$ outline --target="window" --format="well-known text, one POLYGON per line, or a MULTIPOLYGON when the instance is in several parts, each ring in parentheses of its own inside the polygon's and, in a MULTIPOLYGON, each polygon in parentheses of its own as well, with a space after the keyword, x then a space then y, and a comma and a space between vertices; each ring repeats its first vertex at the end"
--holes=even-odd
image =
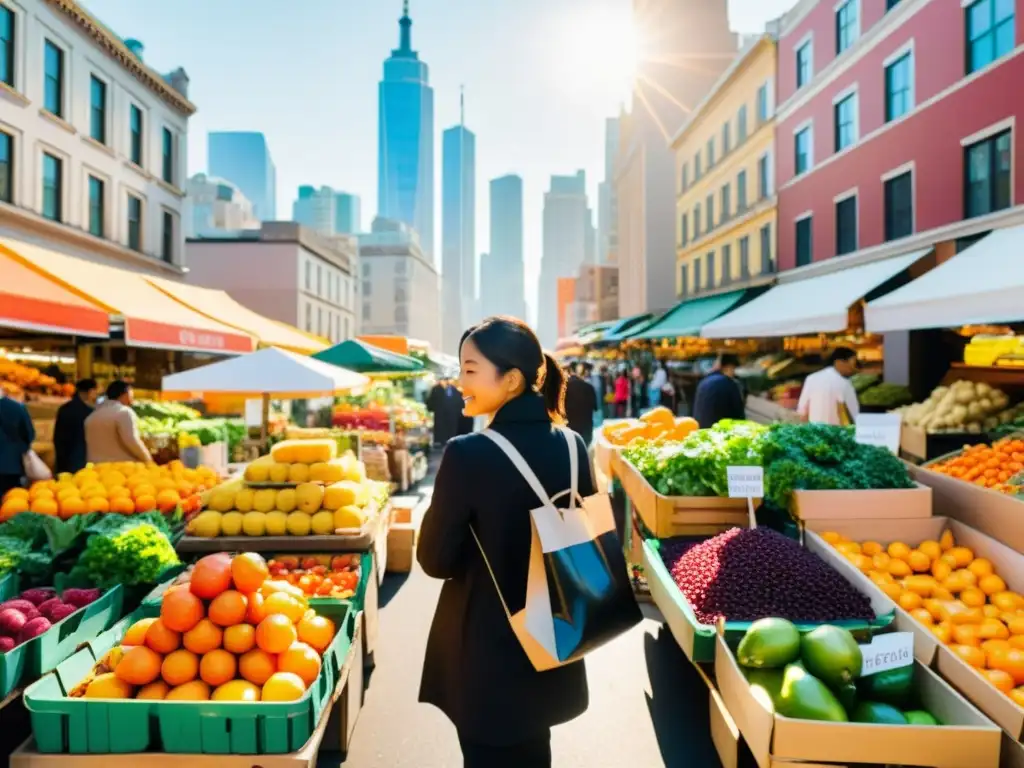
POLYGON ((909 112, 914 106, 913 71, 912 52, 908 52, 885 68, 885 118, 886 122, 894 120, 909 112))
POLYGON ((694 208, 693 215, 693 220, 694 240, 698 239, 701 235, 701 207, 699 203, 697 203, 694 208))
POLYGON ((893 9, 901 0, 886 0, 886 11, 893 9))
POLYGON ((58 117, 63 117, 64 89, 64 51, 49 40, 45 40, 44 53, 44 108, 52 114, 58 117))
POLYGON ((693 288, 694 292, 700 292, 701 288, 701 259, 698 257, 694 259, 693 266, 693 288))
POLYGON ((13 11, 5 5, 0 4, 0 82, 13 88, 15 84, 15 16, 13 11))
POLYGON ((323 335, 323 311, 322 307, 317 307, 317 335, 323 335))
POLYGON ((722 127, 722 151, 723 157, 728 154, 731 149, 731 134, 730 125, 727 121, 722 127))
POLYGON ((727 182, 721 189, 721 222, 726 222, 731 216, 731 190, 730 186, 727 182))
POLYGON ((707 156, 707 166, 710 170, 715 163, 715 151, 714 136, 708 139, 706 148, 707 156))
POLYGON ((709 194, 706 199, 706 229, 709 233, 714 227, 714 196, 709 194))
POLYGON ((305 306, 305 323, 306 331, 312 333, 312 305, 307 302, 305 306))
POLYGON ((684 213, 681 217, 680 222, 680 245, 684 248, 688 242, 688 229, 689 219, 688 215, 684 213))
POLYGON ((89 230, 92 235, 99 237, 105 237, 105 185, 102 180, 90 175, 88 179, 89 230))
POLYGON ((769 118, 769 83, 765 82, 758 90, 757 95, 757 120, 759 124, 766 122, 769 118))
POLYGON ((372 291, 372 283, 369 281, 363 281, 362 285, 363 287, 363 296, 367 297, 371 295, 372 291))
POLYGON ((130 136, 130 160, 136 165, 141 167, 143 163, 143 114, 140 108, 132 103, 130 110, 130 118, 129 122, 130 136))
POLYGON ((836 12, 835 18, 836 24, 836 53, 840 54, 849 48, 857 38, 858 32, 858 10, 859 0, 847 0, 836 12))
POLYGON ((743 236, 739 242, 739 265, 740 279, 745 280, 750 277, 749 260, 749 236, 743 236))
POLYGON ((857 198, 855 194, 836 203, 835 212, 836 255, 843 255, 857 251, 857 198))
POLYGON ((747 136, 747 107, 744 103, 739 109, 737 116, 737 144, 740 144, 746 140, 747 136))
POLYGON ((796 254, 796 267, 803 266, 810 264, 813 260, 812 251, 812 217, 808 216, 796 222, 796 242, 795 246, 796 254))
POLYGON ((688 281, 689 275, 688 265, 684 263, 680 267, 679 278, 680 276, 680 288, 679 293, 680 297, 685 297, 689 291, 688 281))
POLYGON ((127 201, 128 247, 142 253, 142 200, 134 195, 128 194, 127 201))
POLYGON ((965 148, 965 217, 969 218, 1008 208, 1011 204, 1010 174, 1012 157, 1011 130, 1007 130, 965 148))
POLYGON ((169 184, 175 184, 175 179, 174 167, 175 163, 175 141, 173 133, 167 128, 163 128, 162 133, 162 179, 169 184))
POLYGON ((307 260, 304 267, 305 271, 304 282, 306 291, 311 291, 312 279, 312 263, 307 260))
POLYGON ((700 179, 702 175, 702 167, 701 156, 699 152, 694 157, 694 179, 695 181, 700 179))
POLYGON ((168 211, 164 211, 162 217, 161 246, 161 258, 168 263, 173 263, 174 259, 175 245, 175 226, 174 215, 168 211))
POLYGON ((966 66, 967 74, 976 71, 1004 56, 1013 50, 1015 43, 1015 21, 1014 0, 978 0, 966 8, 967 61, 966 66))
POLYGON ((809 40, 796 49, 796 87, 799 88, 808 83, 812 76, 813 41, 809 40))
POLYGON ((14 172, 14 140, 12 136, 0 131, 0 201, 9 203, 13 202, 14 172))
POLYGON ((745 211, 747 207, 747 173, 745 169, 738 173, 736 182, 737 184, 737 212, 741 213, 745 211))
POLYGON ((688 173, 688 164, 684 162, 681 168, 681 192, 686 190, 689 186, 688 173))
POLYGON ((912 172, 908 171, 886 181, 884 185, 884 216, 885 240, 889 241, 904 237, 913 233, 913 203, 912 172))
POLYGON ((723 286, 728 284, 732 281, 731 268, 731 245, 727 244, 722 246, 722 278, 721 283, 723 286))
POLYGON ((90 137, 102 144, 106 144, 107 87, 105 82, 92 75, 90 81, 90 137))
POLYGON ((42 215, 46 218, 58 222, 63 221, 62 211, 63 199, 63 161, 48 153, 44 153, 42 167, 43 179, 42 215))
POLYGON ((706 288, 711 291, 715 286, 715 252, 712 251, 707 254, 705 259, 706 263, 706 288))
POLYGON ((856 142, 857 135, 856 118, 857 97, 854 92, 833 105, 834 117, 834 148, 837 153, 856 142))
POLYGON ((394 315, 395 322, 400 324, 408 322, 408 316, 407 307, 404 305, 395 306, 394 315))
POLYGON ((813 161, 812 156, 812 130, 809 125, 796 133, 794 137, 795 153, 795 174, 799 175, 808 171, 811 167, 813 161))
POLYGON ((772 253, 771 228, 771 224, 766 224, 760 230, 760 245, 761 267, 761 275, 768 274, 774 271, 774 263, 772 253))
POLYGON ((316 282, 316 293, 318 297, 323 297, 323 280, 322 265, 318 264, 316 273, 317 277, 316 282))
POLYGON ((364 302, 362 306, 362 320, 365 322, 369 322, 371 319, 371 306, 368 302, 364 302))
POLYGON ((769 157, 766 153, 758 159, 758 199, 764 199, 768 197, 770 193, 769 157))

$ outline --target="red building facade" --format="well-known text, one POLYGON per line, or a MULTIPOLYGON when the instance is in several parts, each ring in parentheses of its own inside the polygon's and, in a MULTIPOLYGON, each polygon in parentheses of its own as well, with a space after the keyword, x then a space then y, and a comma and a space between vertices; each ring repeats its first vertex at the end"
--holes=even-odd
POLYGON ((1024 222, 1024 178, 1015 172, 1022 145, 1017 119, 1024 113, 1024 0, 803 0, 780 22, 776 164, 778 199, 778 261, 780 271, 843 256, 859 262, 968 237, 994 228, 1024 222))

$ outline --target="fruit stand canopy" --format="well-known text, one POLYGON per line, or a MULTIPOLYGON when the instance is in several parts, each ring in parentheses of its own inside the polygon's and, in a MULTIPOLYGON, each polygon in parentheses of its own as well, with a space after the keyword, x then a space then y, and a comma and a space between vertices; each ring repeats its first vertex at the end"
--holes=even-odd
POLYGON ((315 354, 314 358, 320 361, 361 373, 416 373, 424 370, 424 365, 419 361, 411 357, 395 353, 356 339, 350 339, 315 354))
POLYGON ((651 324, 645 327, 637 333, 629 336, 629 340, 657 340, 671 338, 699 336, 703 326, 731 309, 749 293, 745 289, 732 292, 687 300, 682 302, 651 324))
POLYGON ((1024 319, 1024 263, 1021 258, 1021 250, 1024 245, 1024 225, 995 231, 915 280, 885 296, 868 303, 865 313, 866 329, 871 332, 957 327, 963 325, 1018 322, 1024 319))
POLYGON ((270 347, 249 354, 163 377, 162 388, 163 396, 193 398, 209 393, 249 396, 267 395, 287 399, 311 398, 365 387, 370 383, 368 378, 358 373, 275 347, 270 347))
POLYGON ((648 313, 643 313, 619 320, 609 329, 604 334, 600 343, 616 343, 624 340, 632 334, 644 330, 652 324, 656 320, 655 315, 648 313))
POLYGON ((324 342, 317 342, 315 338, 301 332, 297 329, 261 315, 236 301, 225 291, 178 283, 158 278, 146 277, 147 281, 183 304, 219 322, 229 325, 253 335, 265 346, 277 346, 302 354, 311 354, 321 351, 328 345, 324 342))
POLYGON ((850 307, 930 252, 930 248, 821 275, 780 283, 756 298, 704 326, 701 335, 706 338, 724 339, 792 336, 797 335, 846 331, 848 324, 850 307))
POLYGON ((190 309, 148 282, 143 274, 72 257, 32 244, 0 237, 0 249, 23 265, 80 297, 89 299, 110 314, 123 317, 125 345, 228 355, 252 352, 255 341, 247 334, 220 323, 190 309))
POLYGON ((105 310, 72 293, 9 255, 0 246, 0 274, 4 275, 0 289, 0 326, 30 331, 103 338, 109 336, 109 317, 105 310))

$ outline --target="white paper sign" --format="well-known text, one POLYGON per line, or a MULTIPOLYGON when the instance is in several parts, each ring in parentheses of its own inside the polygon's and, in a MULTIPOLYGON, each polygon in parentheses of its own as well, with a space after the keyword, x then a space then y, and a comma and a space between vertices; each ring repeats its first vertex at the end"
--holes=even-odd
POLYGON ((880 446, 889 450, 895 454, 899 454, 902 418, 900 414, 861 414, 855 421, 855 440, 860 444, 880 446))
POLYGON ((246 427, 258 427, 262 425, 262 399, 247 399, 245 402, 245 409, 244 416, 246 427))
POLYGON ((729 498, 764 498, 763 466, 728 466, 727 471, 728 492, 729 498))
POLYGON ((897 632, 875 636, 870 644, 859 646, 862 652, 863 660, 861 677, 895 669, 910 666, 914 664, 914 637, 912 632, 897 632))

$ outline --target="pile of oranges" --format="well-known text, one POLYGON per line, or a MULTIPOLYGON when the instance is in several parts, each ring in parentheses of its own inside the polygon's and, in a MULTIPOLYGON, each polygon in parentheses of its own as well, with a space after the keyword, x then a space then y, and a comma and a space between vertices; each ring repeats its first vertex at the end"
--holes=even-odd
POLYGON ((643 414, 640 418, 611 422, 602 428, 602 434, 608 442, 615 446, 625 446, 638 438, 654 440, 663 440, 680 441, 699 428, 697 421, 689 417, 676 418, 671 410, 663 406, 659 406, 643 414))
POLYGON ((19 513, 29 512, 60 517, 66 519, 76 515, 96 512, 130 514, 154 511, 170 512, 180 505, 186 514, 199 508, 201 492, 219 482, 216 473, 208 467, 188 468, 176 460, 166 465, 159 466, 128 462, 118 462, 91 464, 74 474, 63 473, 54 479, 34 483, 29 489, 15 488, 5 494, 0 505, 0 523, 19 513))
POLYGON ((945 461, 928 466, 930 470, 983 487, 1009 494, 1017 494, 1021 492, 1024 485, 1020 477, 1024 471, 1024 440, 1013 438, 1005 438, 995 442, 991 446, 983 444, 967 447, 958 455, 945 461))
POLYGON ((330 645, 337 631, 332 621, 311 611, 301 591, 287 583, 270 580, 267 564, 259 554, 247 553, 233 556, 221 553, 204 557, 196 563, 187 582, 176 584, 165 591, 159 618, 140 619, 127 630, 119 645, 110 651, 78 694, 87 698, 198 701, 274 702, 298 700, 319 676, 324 652, 330 645))
POLYGON ((914 548, 899 540, 886 545, 874 541, 855 542, 835 532, 825 532, 821 536, 916 620, 931 630, 952 652, 1020 706, 1024 708, 1024 596, 1010 590, 988 559, 977 557, 969 547, 957 546, 951 531, 945 530, 938 541, 923 541, 914 548))

